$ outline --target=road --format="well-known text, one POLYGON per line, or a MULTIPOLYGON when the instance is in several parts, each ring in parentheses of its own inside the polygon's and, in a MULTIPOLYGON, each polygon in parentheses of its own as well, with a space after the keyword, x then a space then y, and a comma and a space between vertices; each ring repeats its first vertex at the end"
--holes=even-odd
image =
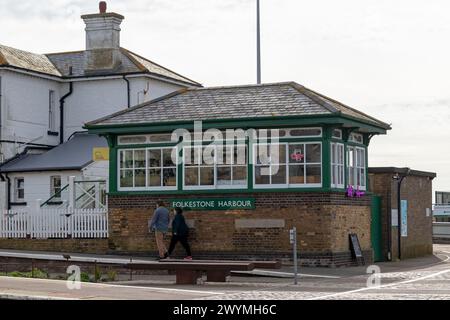
POLYGON ((68 290, 65 281, 14 278, 0 277, 0 298, 21 299, 78 299, 89 300, 118 299, 141 300, 273 300, 281 299, 286 300, 335 300, 368 299, 372 300, 399 299, 403 300, 414 299, 450 299, 450 245, 435 245, 435 256, 398 262, 377 264, 381 272, 379 277, 380 283, 375 282, 372 275, 370 283, 377 286, 367 287, 369 276, 365 267, 331 269, 315 268, 302 268, 302 274, 299 285, 295 286, 289 276, 292 270, 288 268, 282 270, 278 277, 263 277, 264 272, 260 271, 257 276, 233 276, 227 284, 207 283, 196 286, 175 286, 173 276, 152 276, 131 282, 127 281, 110 284, 103 284, 83 283, 80 290, 68 290))

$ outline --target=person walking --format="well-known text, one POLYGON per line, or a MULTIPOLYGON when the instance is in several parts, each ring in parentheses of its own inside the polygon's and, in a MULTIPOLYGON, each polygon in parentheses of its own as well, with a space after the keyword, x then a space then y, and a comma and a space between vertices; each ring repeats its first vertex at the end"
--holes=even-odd
POLYGON ((164 243, 164 237, 168 230, 170 217, 169 219, 169 210, 165 206, 164 201, 160 200, 157 203, 157 208, 154 213, 152 218, 149 222, 149 231, 150 233, 154 231, 160 260, 165 259, 169 256, 168 252, 164 243))
POLYGON ((172 237, 168 253, 170 257, 174 250, 177 243, 180 242, 184 248, 186 252, 186 256, 185 260, 192 260, 192 256, 190 247, 188 241, 189 232, 189 228, 187 224, 183 215, 183 210, 180 208, 175 208, 175 216, 172 223, 172 237))

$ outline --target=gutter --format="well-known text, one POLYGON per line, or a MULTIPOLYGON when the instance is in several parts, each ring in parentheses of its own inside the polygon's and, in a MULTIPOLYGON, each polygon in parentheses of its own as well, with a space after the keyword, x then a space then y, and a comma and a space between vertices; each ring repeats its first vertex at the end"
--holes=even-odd
POLYGON ((60 99, 60 144, 63 144, 64 142, 64 107, 65 101, 73 92, 73 82, 70 82, 69 85, 69 92, 60 99))
POLYGON ((127 107, 130 108, 131 106, 131 93, 130 82, 128 78, 125 76, 127 75, 123 75, 123 79, 127 84, 127 107))

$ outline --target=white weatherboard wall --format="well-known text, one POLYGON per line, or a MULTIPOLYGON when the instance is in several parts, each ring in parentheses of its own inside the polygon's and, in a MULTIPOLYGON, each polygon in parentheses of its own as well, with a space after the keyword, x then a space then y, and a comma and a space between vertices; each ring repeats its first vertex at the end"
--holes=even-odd
MULTIPOLYGON (((90 80, 79 82, 74 82, 72 95, 66 99, 65 110, 65 141, 69 138, 71 134, 77 131, 81 131, 84 124, 127 108, 127 84, 123 78, 118 78, 114 79, 90 80)), ((176 85, 140 76, 141 77, 129 77, 130 85, 130 96, 131 106, 137 105, 173 92, 183 87, 176 85)))
MULTIPOLYGON (((58 145, 58 137, 48 135, 49 123, 48 111, 49 105, 49 90, 55 91, 56 116, 58 128, 59 126, 59 106, 58 102, 60 98, 61 84, 57 81, 51 80, 10 71, 6 70, 1 70, 0 75, 2 79, 1 128, 1 139, 5 140, 30 142, 47 145, 58 145)), ((16 148, 14 144, 10 144, 2 143, 2 151, 6 160, 18 153, 24 148, 16 148)))
MULTIPOLYGON (((24 202, 26 202, 28 206, 33 205, 38 198, 43 202, 47 200, 51 197, 50 182, 50 176, 61 176, 62 187, 68 184, 68 180, 70 176, 75 176, 77 180, 82 180, 82 176, 80 171, 67 171, 61 172, 55 171, 53 172, 45 172, 19 173, 9 174, 11 181, 11 200, 13 203, 16 202, 14 191, 14 179, 16 178, 23 177, 25 180, 25 198, 24 202)), ((12 206, 12 209, 23 208, 23 206, 12 206)))

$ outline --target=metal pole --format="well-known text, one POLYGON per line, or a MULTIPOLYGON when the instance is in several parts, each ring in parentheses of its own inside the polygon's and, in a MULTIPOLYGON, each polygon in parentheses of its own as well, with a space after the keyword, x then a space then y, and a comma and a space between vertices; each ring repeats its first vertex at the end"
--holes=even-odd
POLYGON ((257 84, 261 84, 262 83, 261 74, 261 37, 260 18, 260 0, 257 0, 257 84))
POLYGON ((293 248, 294 266, 294 284, 297 285, 298 283, 298 266, 297 247, 297 230, 295 226, 293 229, 293 235, 294 239, 293 248))

